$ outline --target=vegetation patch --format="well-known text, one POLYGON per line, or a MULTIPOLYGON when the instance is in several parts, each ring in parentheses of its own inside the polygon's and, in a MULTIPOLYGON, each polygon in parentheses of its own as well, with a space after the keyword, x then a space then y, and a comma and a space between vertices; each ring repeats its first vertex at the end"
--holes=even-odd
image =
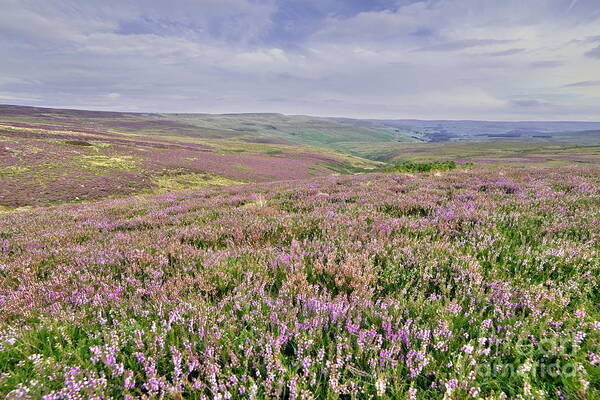
POLYGON ((410 173, 415 172, 448 171, 449 171, 457 168, 457 164, 453 161, 441 161, 423 162, 404 161, 382 169, 385 172, 406 172, 410 173))
POLYGON ((362 166, 356 166, 351 163, 347 162, 326 162, 322 164, 327 167, 327 168, 340 174, 357 174, 362 173, 375 172, 376 170, 372 168, 366 168, 362 166))
POLYGON ((149 191, 152 193, 165 193, 189 189, 201 189, 219 186, 226 186, 244 184, 246 182, 212 174, 193 173, 172 171, 166 174, 160 175, 152 178, 152 182, 155 186, 149 191))
POLYGON ((235 168, 240 171, 248 173, 252 173, 254 171, 249 167, 241 164, 237 164, 236 166, 235 164, 235 168))
POLYGON ((189 187, 232 183, 231 179, 181 170, 162 174, 162 188, 171 193, 0 214, 0 396, 4 398, 81 399, 388 399, 444 400, 481 399, 600 399, 599 375, 600 259, 597 224, 600 168, 594 165, 554 169, 449 170, 442 180, 433 174, 363 174, 180 192, 174 191, 189 187))
POLYGON ((14 208, 12 207, 7 206, 0 204, 0 212, 8 212, 14 210, 14 208))
POLYGON ((23 166, 0 166, 0 177, 11 177, 21 175, 27 173, 31 170, 31 168, 23 166))
POLYGON ((124 170, 131 170, 137 167, 136 161, 134 157, 128 156, 113 156, 101 155, 97 155, 85 155, 81 157, 81 161, 82 160, 86 169, 97 170, 117 169, 124 170))
POLYGON ((93 146, 93 144, 87 141, 83 140, 68 140, 64 142, 67 144, 77 146, 85 146, 83 147, 93 146))

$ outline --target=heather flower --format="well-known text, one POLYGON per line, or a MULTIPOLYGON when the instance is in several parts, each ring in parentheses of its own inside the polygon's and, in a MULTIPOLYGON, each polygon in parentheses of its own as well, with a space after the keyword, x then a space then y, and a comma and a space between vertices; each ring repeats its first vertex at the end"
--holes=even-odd
POLYGON ((51 399, 126 396, 221 398, 320 398, 326 392, 356 398, 368 396, 507 398, 490 390, 502 380, 517 396, 551 396, 561 390, 566 398, 577 397, 586 385, 588 398, 597 395, 589 370, 600 363, 594 340, 599 324, 582 310, 591 310, 597 271, 595 192, 555 191, 555 185, 578 177, 596 188, 597 169, 590 166, 562 170, 504 170, 506 180, 499 180, 497 171, 470 171, 434 176, 369 174, 176 193, 162 196, 18 211, 0 215, 0 320, 0 352, 10 359, 8 375, 0 375, 1 393, 51 399), (532 373, 557 355, 563 365, 575 365, 574 371, 557 379, 532 373), (18 382, 22 372, 35 371, 35 386, 30 380, 18 382), (481 386, 476 372, 487 365, 486 386, 481 386), (74 351, 77 357, 49 357, 44 348, 55 354, 74 351), (530 358, 515 372, 523 354, 530 358))
POLYGON ((378 396, 380 397, 384 395, 386 391, 386 387, 387 385, 386 380, 383 376, 379 376, 376 381, 375 383, 375 387, 377 395, 378 396))
POLYGON ((461 350, 462 351, 466 354, 470 354, 473 353, 474 347, 470 345, 466 345, 462 347, 461 350))
POLYGON ((408 388, 409 400, 416 400, 417 398, 417 389, 413 387, 408 388))

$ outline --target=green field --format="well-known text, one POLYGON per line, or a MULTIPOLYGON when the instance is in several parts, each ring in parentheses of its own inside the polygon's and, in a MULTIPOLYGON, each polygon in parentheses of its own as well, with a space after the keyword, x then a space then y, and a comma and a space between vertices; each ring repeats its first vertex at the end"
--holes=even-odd
POLYGON ((600 145, 590 146, 550 143, 500 142, 466 142, 430 143, 389 143, 340 143, 337 148, 340 152, 345 152, 360 157, 391 163, 406 161, 415 161, 419 162, 452 160, 460 162, 473 162, 477 164, 504 165, 565 165, 575 163, 600 163, 600 145))

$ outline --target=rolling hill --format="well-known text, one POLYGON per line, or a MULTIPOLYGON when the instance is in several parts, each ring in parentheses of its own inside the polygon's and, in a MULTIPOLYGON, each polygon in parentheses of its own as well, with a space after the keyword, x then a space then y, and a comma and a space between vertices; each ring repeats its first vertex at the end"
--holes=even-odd
POLYGON ((364 120, 269 114, 164 114, 108 112, 0 105, 0 206, 16 207, 119 197, 134 194, 162 193, 182 189, 306 178, 335 174, 373 171, 390 163, 406 161, 426 162, 452 160, 461 164, 474 163, 478 166, 523 166, 564 165, 600 162, 600 123, 580 122, 513 122, 382 120, 364 120))

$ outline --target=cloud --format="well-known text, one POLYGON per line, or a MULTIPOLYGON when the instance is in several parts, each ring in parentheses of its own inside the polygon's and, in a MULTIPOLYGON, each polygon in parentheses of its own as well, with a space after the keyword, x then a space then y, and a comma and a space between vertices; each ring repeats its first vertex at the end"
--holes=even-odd
POLYGON ((531 62, 530 65, 533 68, 553 68, 562 66, 564 63, 564 61, 558 60, 544 60, 540 61, 531 62))
POLYGON ((488 53, 486 55, 494 57, 507 56, 518 54, 525 52, 526 52, 526 49, 522 48, 515 48, 511 49, 488 53))
POLYGON ((514 99, 516 100, 511 100, 510 103, 518 107, 541 107, 549 105, 549 103, 534 99, 514 99))
POLYGON ((593 58, 600 58, 600 45, 585 53, 586 56, 593 58))
POLYGON ((462 40, 454 41, 443 43, 437 44, 421 48, 416 51, 455 51, 475 47, 487 46, 508 43, 512 42, 512 40, 479 39, 466 39, 462 40))
POLYGON ((21 96, 17 96, 5 93, 0 92, 0 103, 11 102, 37 102, 41 100, 40 98, 21 96))
POLYGON ((600 86, 600 80, 593 80, 589 81, 582 81, 569 84, 562 86, 566 88, 575 87, 585 87, 600 86))
POLYGON ((366 117, 468 118, 472 119, 597 118, 598 85, 582 85, 597 80, 597 49, 600 15, 596 0, 579 0, 567 14, 568 0, 506 0, 501 2, 476 0, 303 0, 174 0, 170 2, 151 0, 84 2, 76 0, 0 0, 0 92, 7 101, 38 105, 141 111, 238 112, 255 111, 366 117), (566 91, 565 87, 587 89, 566 91), (558 87, 573 80, 581 81, 558 87))

